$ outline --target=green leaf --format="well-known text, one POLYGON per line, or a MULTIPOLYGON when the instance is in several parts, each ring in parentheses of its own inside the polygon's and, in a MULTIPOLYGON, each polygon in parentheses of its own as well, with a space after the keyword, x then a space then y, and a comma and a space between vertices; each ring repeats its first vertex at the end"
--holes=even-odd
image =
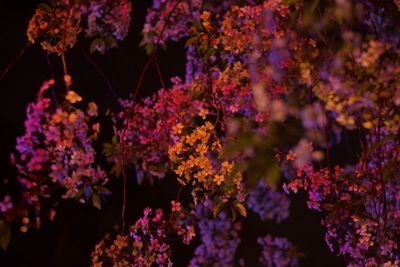
POLYGON ((155 44, 154 43, 150 43, 144 46, 145 50, 145 51, 147 55, 151 55, 153 52, 155 48, 155 44))
POLYGON ((183 179, 179 178, 177 178, 178 182, 184 186, 187 184, 183 179))
POLYGON ((282 3, 289 6, 294 4, 295 2, 296 4, 296 0, 283 0, 283 2, 282 3))
POLYGON ((105 46, 105 42, 100 38, 97 38, 95 39, 91 42, 89 50, 92 55, 97 49, 97 46, 105 46))
POLYGON ((8 246, 11 239, 11 230, 9 224, 5 222, 2 220, 0 220, 0 245, 3 250, 6 250, 8 246))
POLYGON ((215 54, 215 51, 214 50, 210 48, 210 50, 209 48, 203 57, 203 61, 204 59, 205 61, 209 59, 211 56, 215 54))
POLYGON ((198 41, 198 36, 194 36, 192 37, 191 37, 187 40, 185 44, 185 48, 186 48, 190 45, 198 41))
POLYGON ((199 31, 203 31, 204 30, 202 25, 200 21, 196 19, 193 19, 193 24, 195 28, 199 31))
POLYGON ((147 43, 145 39, 146 38, 142 38, 140 42, 139 43, 139 47, 145 47, 143 46, 147 45, 147 43))
POLYGON ((117 45, 118 44, 116 39, 112 36, 107 36, 105 40, 105 44, 106 43, 108 48, 116 47, 117 45))
POLYGON ((117 178, 121 176, 122 171, 122 167, 121 169, 120 164, 115 164, 112 168, 110 172, 111 175, 115 175, 117 178))
POLYGON ((311 12, 314 12, 318 6, 319 4, 319 0, 314 0, 314 2, 312 4, 311 8, 311 12))
POLYGON ((244 217, 245 217, 247 216, 247 212, 245 206, 241 203, 236 200, 236 201, 233 202, 234 205, 237 211, 244 217))
POLYGON ((75 197, 76 200, 79 200, 83 194, 83 188, 80 188, 77 193, 75 197))
POLYGON ((101 210, 101 201, 100 197, 96 194, 93 194, 92 196, 92 200, 93 206, 100 210, 101 210))
POLYGON ((218 216, 222 209, 224 205, 224 204, 221 200, 217 200, 213 207, 212 211, 213 213, 214 218, 216 218, 218 216))
POLYGON ((231 210, 232 214, 232 221, 235 221, 237 217, 237 212, 232 206, 231 210))
MULTIPOLYGON (((104 156, 106 156, 108 161, 109 157, 113 155, 113 148, 112 144, 108 143, 103 143, 103 152, 104 156)), ((112 161, 114 160, 112 159, 111 159, 112 161)))
POLYGON ((234 155, 235 153, 243 151, 244 149, 252 146, 252 136, 249 134, 239 137, 235 142, 233 142, 230 144, 224 149, 222 157, 226 159, 234 155))
POLYGON ((273 187, 277 186, 278 182, 279 182, 281 173, 280 170, 279 166, 273 163, 267 168, 266 173, 267 181, 266 181, 269 186, 273 187))

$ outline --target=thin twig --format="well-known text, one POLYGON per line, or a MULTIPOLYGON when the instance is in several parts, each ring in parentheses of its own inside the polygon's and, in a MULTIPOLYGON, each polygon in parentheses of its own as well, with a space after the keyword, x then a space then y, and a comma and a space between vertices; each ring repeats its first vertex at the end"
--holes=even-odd
POLYGON ((158 75, 161 84, 164 89, 168 89, 167 88, 165 84, 161 70, 159 66, 158 59, 159 58, 155 57, 155 60, 154 60, 158 75))
POLYGON ((132 104, 127 118, 128 122, 126 126, 123 130, 121 134, 120 140, 121 154, 121 166, 123 178, 123 187, 124 185, 123 194, 122 220, 122 234, 124 233, 125 225, 125 221, 126 199, 126 180, 125 165, 125 161, 124 148, 123 143, 129 122, 133 114, 135 105, 135 101, 139 90, 143 81, 145 75, 150 65, 155 57, 161 43, 161 40, 167 26, 170 18, 175 10, 183 0, 179 0, 173 7, 166 18, 162 29, 159 36, 155 47, 150 57, 147 61, 143 69, 133 95, 132 104))
POLYGON ((105 74, 101 69, 97 63, 84 51, 81 46, 77 45, 80 51, 87 61, 89 61, 91 64, 106 83, 109 90, 112 95, 116 100, 118 103, 118 95, 117 95, 115 90, 111 84, 111 83, 105 74))
MULTIPOLYGON (((68 20, 70 16, 71 10, 71 3, 69 3, 68 8, 66 19, 64 27, 62 42, 62 47, 61 56, 63 68, 64 73, 64 77, 68 75, 67 66, 65 58, 65 46, 67 31, 68 24, 68 20)), ((67 92, 69 89, 69 83, 66 82, 67 92)))
POLYGON ((31 43, 29 41, 21 50, 14 60, 9 64, 3 72, 0 77, 0 81, 3 80, 3 79, 10 70, 20 59, 25 52, 28 47, 29 47, 31 43))
MULTIPOLYGON (((53 68, 50 60, 49 53, 46 52, 46 59, 49 71, 51 78, 51 79, 55 80, 55 76, 53 68)), ((52 96, 54 101, 58 107, 60 105, 56 97, 55 90, 55 84, 51 85, 52 96)))

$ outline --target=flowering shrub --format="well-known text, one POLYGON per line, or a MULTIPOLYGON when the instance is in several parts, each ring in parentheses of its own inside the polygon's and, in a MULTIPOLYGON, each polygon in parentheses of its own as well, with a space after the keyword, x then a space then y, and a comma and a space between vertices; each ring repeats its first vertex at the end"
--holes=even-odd
MULTIPOLYGON (((154 264, 158 266, 172 266, 170 245, 166 242, 174 235, 182 238, 183 243, 189 244, 194 235, 193 226, 189 226, 183 227, 172 217, 168 220, 163 219, 163 213, 161 209, 157 209, 154 213, 151 208, 144 209, 144 216, 138 220, 135 224, 130 227, 129 231, 129 235, 118 235, 113 240, 108 234, 100 243, 96 245, 95 249, 92 253, 92 260, 93 266, 101 266, 105 265, 120 266, 128 265, 129 266, 150 266, 154 264)), ((178 204, 173 201, 172 212, 179 218, 180 209, 178 204)))
MULTIPOLYGON (((205 124, 197 128, 190 134, 182 136, 182 132, 183 124, 176 124, 173 129, 174 134, 180 135, 175 145, 168 151, 171 162, 175 165, 174 171, 178 177, 178 181, 183 185, 191 184, 194 187, 193 192, 209 192, 213 193, 221 191, 220 201, 225 202, 231 198, 236 199, 241 202, 245 199, 242 183, 242 175, 239 173, 234 174, 233 171, 234 166, 232 162, 226 161, 219 161, 214 158, 221 157, 222 148, 220 142, 215 138, 216 134, 213 126, 210 122, 206 122, 205 124), (217 164, 220 166, 215 166, 217 164)), ((239 211, 243 214, 242 208, 242 204, 236 203, 239 207, 239 211)), ((204 109, 199 112, 205 116, 204 109)), ((197 198, 194 194, 195 202, 197 202, 197 198)))
POLYGON ((117 41, 122 41, 128 33, 131 19, 130 15, 131 11, 131 4, 128 0, 114 1, 100 0, 98 1, 89 1, 88 8, 85 10, 87 13, 88 28, 86 30, 86 37, 97 38, 92 41, 91 47, 92 51, 96 50, 102 53, 107 49, 117 46, 117 41))
POLYGON ((241 224, 237 222, 235 223, 231 221, 231 220, 225 212, 221 212, 216 218, 212 216, 211 201, 206 201, 203 205, 199 205, 195 210, 195 214, 201 237, 201 244, 196 249, 194 253, 194 258, 190 261, 189 266, 232 266, 234 262, 234 258, 235 252, 240 242, 239 233, 241 228, 241 224))
POLYGON ((39 42, 44 50, 61 54, 68 48, 72 48, 77 41, 78 35, 82 30, 81 19, 83 17, 87 18, 87 28, 85 31, 88 38, 95 38, 92 42, 90 48, 91 52, 98 51, 102 53, 109 48, 116 47, 117 43, 125 38, 129 29, 130 21, 131 3, 125 0, 117 1, 100 0, 92 1, 58 0, 54 1, 50 1, 50 5, 43 3, 39 5, 34 15, 30 21, 27 32, 28 38, 31 43, 39 42))
POLYGON ((151 7, 147 10, 146 21, 143 28, 143 44, 154 46, 160 38, 161 43, 165 43, 168 39, 175 41, 189 35, 190 28, 188 25, 194 17, 199 18, 199 11, 202 5, 203 0, 185 1, 178 1, 156 0, 151 7), (168 16, 169 17, 168 22, 171 25, 168 27, 163 27, 168 16), (171 13, 172 9, 175 11, 171 13))
POLYGON ((380 125, 380 118, 384 117, 384 128, 389 131, 395 133, 399 131, 399 109, 400 101, 399 90, 394 81, 399 80, 398 57, 398 50, 391 48, 389 44, 379 40, 372 40, 364 44, 360 49, 358 44, 352 43, 356 40, 350 40, 349 46, 354 46, 338 52, 335 64, 331 67, 327 78, 314 88, 316 95, 322 99, 325 103, 326 109, 334 113, 337 121, 346 127, 352 129, 356 127, 357 123, 361 123, 364 128, 369 129, 376 127, 383 127, 380 125))
POLYGON ((75 44, 77 40, 77 36, 80 31, 80 24, 81 14, 69 8, 68 3, 63 1, 58 1, 52 6, 45 4, 41 4, 30 21, 27 32, 28 38, 31 43, 40 42, 43 49, 52 52, 62 53, 62 51, 68 47, 72 48, 75 44))
POLYGON ((288 218, 289 214, 290 200, 283 192, 279 192, 273 189, 268 187, 262 179, 256 188, 249 193, 247 201, 247 207, 251 210, 258 214, 262 220, 273 220, 279 223, 283 221, 288 218))
MULTIPOLYGON (((176 239, 187 245, 197 235, 197 246, 188 266, 230 266, 243 265, 245 261, 236 257, 242 234, 241 229, 248 216, 258 215, 261 219, 280 223, 289 217, 290 194, 305 191, 308 208, 320 212, 321 223, 326 229, 325 240, 331 251, 344 258, 347 266, 399 266, 400 179, 399 175, 400 81, 399 54, 399 1, 324 1, 249 0, 245 1, 155 0, 147 11, 142 33, 142 44, 150 55, 132 98, 120 99, 120 110, 111 112, 114 134, 112 141, 104 146, 103 152, 113 166, 109 177, 123 175, 124 195, 122 218, 122 232, 113 236, 109 234, 97 244, 92 254, 92 263, 96 266, 172 266, 174 251, 171 240, 176 239), (126 180, 131 178, 124 169, 135 170, 137 182, 170 179, 178 182, 180 190, 166 219, 161 209, 146 208, 143 216, 125 232, 126 180), (186 65, 185 82, 177 77, 171 78, 172 86, 165 84, 156 58, 159 47, 185 40, 186 65), (163 87, 152 95, 138 101, 136 97, 144 76, 153 62, 163 87), (335 146, 346 146, 343 137, 357 133, 359 143, 352 144, 351 161, 342 160, 340 155, 335 155, 335 146), (191 198, 181 199, 181 190, 186 190, 191 198)), ((0 203, 0 214, 8 223, 21 215, 25 232, 32 223, 29 215, 33 210, 37 217, 44 212, 52 218, 55 214, 53 208, 46 209, 43 199, 56 197, 75 198, 82 202, 90 200, 100 209, 100 196, 110 193, 103 186, 109 178, 96 163, 92 142, 99 134, 99 125, 91 122, 97 114, 97 106, 92 102, 84 112, 78 104, 83 100, 76 92, 68 90, 64 102, 58 104, 44 95, 55 81, 47 81, 39 92, 37 102, 28 106, 25 136, 18 137, 15 164, 24 192, 18 205, 11 194, 5 193, 0 203)), ((64 50, 75 45, 79 32, 84 31, 89 38, 94 38, 90 50, 104 52, 126 37, 130 24, 131 2, 124 0, 67 1, 61 0, 39 6, 29 24, 27 34, 30 42, 40 42, 44 50, 61 54, 66 74, 64 50)), ((262 248, 260 264, 264 266, 299 266, 302 254, 288 239, 268 234, 256 240, 262 248)), ((67 90, 72 83, 66 79, 67 90)))
MULTIPOLYGON (((326 168, 315 171, 310 165, 298 171, 298 177, 287 185, 288 190, 296 192, 300 188, 306 190, 309 196, 308 204, 309 208, 319 210, 323 208, 329 213, 321 223, 327 227, 326 240, 331 250, 337 250, 338 254, 347 255, 355 266, 364 265, 377 265, 379 261, 384 262, 385 266, 398 266, 399 249, 397 245, 398 241, 398 233, 394 225, 398 219, 398 180, 396 172, 397 167, 393 168, 393 164, 398 161, 398 147, 397 142, 387 138, 385 142, 381 142, 377 148, 370 148, 370 153, 362 156, 359 163, 353 167, 343 169, 337 166, 333 172, 326 168), (375 256, 378 250, 379 257, 375 256)), ((369 137, 373 140, 378 137, 371 133, 369 137)))
MULTIPOLYGON (((175 85, 170 90, 166 89, 159 90, 155 96, 144 99, 142 103, 135 103, 132 109, 132 101, 126 100, 121 100, 122 111, 113 115, 114 127, 114 132, 119 138, 123 138, 123 147, 125 162, 141 165, 139 169, 152 176, 163 177, 168 169, 168 149, 173 143, 171 136, 172 129, 177 123, 186 124, 190 122, 197 113, 198 106, 201 106, 201 102, 196 100, 196 95, 202 92, 200 89, 182 84, 179 78, 173 78, 175 85), (130 112, 131 108, 134 112, 130 112)), ((117 163, 115 171, 120 172, 120 164, 121 158, 119 154, 114 152, 112 144, 105 146, 105 153, 108 157, 109 161, 117 163)))
MULTIPOLYGON (((14 216, 22 216, 24 220, 29 222, 28 216, 32 214, 37 217, 34 225, 40 228, 40 217, 44 215, 52 220, 55 214, 53 207, 47 207, 45 200, 58 194, 61 198, 74 198, 82 202, 91 201, 99 210, 101 206, 101 196, 109 194, 108 190, 102 186, 108 182, 107 174, 95 162, 96 153, 92 145, 100 132, 99 124, 94 122, 98 112, 95 102, 90 102, 86 110, 78 109, 75 105, 83 99, 73 91, 68 91, 63 103, 57 104, 46 96, 50 87, 54 85, 54 79, 44 82, 37 95, 36 102, 28 105, 27 112, 27 118, 25 122, 25 134, 17 138, 16 153, 12 155, 17 171, 17 178, 23 189, 20 204, 13 206, 9 194, 3 199, 1 213, 8 220, 12 220, 14 216)), ((23 227, 21 230, 26 231, 23 227)))

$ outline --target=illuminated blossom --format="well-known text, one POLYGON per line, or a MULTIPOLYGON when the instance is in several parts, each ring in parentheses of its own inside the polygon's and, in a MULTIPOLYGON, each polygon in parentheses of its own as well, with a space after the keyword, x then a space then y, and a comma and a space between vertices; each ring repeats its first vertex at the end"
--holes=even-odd
POLYGON ((154 211, 150 208, 145 208, 143 217, 139 218, 134 225, 130 226, 128 235, 117 235, 113 239, 109 234, 95 246, 92 256, 92 264, 95 266, 101 266, 110 264, 113 266, 129 265, 136 266, 149 266, 153 265, 160 266, 173 266, 171 259, 171 245, 166 241, 179 236, 184 244, 189 244, 191 240, 195 235, 193 226, 182 227, 178 222, 174 221, 172 216, 169 220, 164 219, 162 210, 158 209, 154 211))
POLYGON ((98 50, 100 52, 104 52, 105 50, 117 46, 117 41, 122 41, 128 33, 131 20, 130 14, 132 9, 131 2, 126 0, 111 1, 107 0, 95 0, 90 2, 86 10, 88 14, 88 27, 86 30, 86 36, 92 38, 96 38, 92 44, 94 49, 98 50))
POLYGON ((78 34, 81 30, 80 25, 81 13, 78 11, 70 7, 68 3, 64 1, 55 1, 58 3, 54 6, 50 6, 46 4, 40 5, 31 19, 27 31, 28 40, 32 43, 39 42, 44 50, 61 54, 63 49, 72 48, 76 43, 78 34))
POLYGON ((202 205, 197 206, 195 212, 201 237, 201 245, 198 246, 195 251, 194 257, 190 262, 189 266, 193 267, 196 266, 232 266, 234 261, 234 256, 237 248, 240 242, 239 233, 241 227, 240 223, 235 223, 223 212, 220 213, 217 218, 212 218, 211 210, 210 210, 212 202, 207 201, 202 205))
POLYGON ((247 204, 248 208, 258 214, 262 220, 274 220, 279 223, 286 219, 289 215, 289 211, 290 201, 288 197, 284 193, 280 192, 268 187, 263 181, 260 181, 258 185, 254 190, 250 191, 247 200, 247 204))
POLYGON ((75 198, 83 202, 91 200, 95 206, 99 208, 100 200, 97 194, 106 194, 110 193, 103 186, 108 180, 106 173, 95 163, 96 152, 92 146, 93 141, 98 133, 90 128, 94 114, 85 112, 70 105, 83 99, 76 93, 70 90, 66 96, 66 101, 60 105, 56 105, 46 95, 49 87, 53 85, 55 81, 51 80, 44 83, 37 96, 36 102, 29 104, 27 108, 27 118, 25 122, 25 134, 17 138, 16 152, 13 156, 17 170, 17 178, 24 188, 22 206, 27 209, 32 208, 38 216, 46 210, 41 211, 41 200, 51 197, 51 191, 60 187, 63 198, 75 198))

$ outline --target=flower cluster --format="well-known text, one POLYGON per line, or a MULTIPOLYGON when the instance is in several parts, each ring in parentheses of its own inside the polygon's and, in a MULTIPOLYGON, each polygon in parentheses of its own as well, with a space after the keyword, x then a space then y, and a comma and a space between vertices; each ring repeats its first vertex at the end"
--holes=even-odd
MULTIPOLYGON (((239 240, 240 223, 232 222, 226 209, 229 205, 234 222, 238 211, 245 218, 247 206, 265 220, 280 222, 288 217, 289 199, 276 188, 280 174, 287 180, 284 189, 288 192, 306 191, 308 208, 319 211, 324 210, 322 223, 327 229, 326 240, 331 250, 345 257, 348 266, 399 266, 400 179, 399 174, 400 87, 398 11, 399 1, 319 1, 251 0, 245 1, 155 0, 147 12, 143 33, 143 44, 152 53, 156 45, 187 38, 186 84, 175 78, 171 89, 164 88, 139 103, 121 100, 122 111, 113 116, 115 140, 106 146, 104 152, 117 167, 135 166, 139 177, 142 172, 151 177, 163 177, 169 170, 183 186, 189 187, 195 202, 188 212, 178 200, 172 202, 171 220, 163 220, 162 210, 145 209, 144 216, 131 227, 129 235, 119 235, 115 239, 108 237, 99 243, 93 255, 93 265, 171 265, 171 246, 166 240, 171 233, 180 237, 187 245, 194 235, 194 226, 186 226, 189 216, 198 226, 202 242, 189 266, 231 266, 239 240), (360 152, 351 152, 355 159, 351 165, 331 162, 330 154, 333 143, 344 146, 341 137, 358 129, 360 152)), ((50 99, 43 96, 49 83, 40 90, 37 103, 28 107, 27 133, 17 140, 19 180, 27 190, 22 197, 32 204, 50 196, 52 186, 62 187, 65 198, 91 199, 98 204, 98 192, 105 191, 99 185, 107 180, 104 172, 93 164, 95 154, 90 143, 98 133, 98 126, 90 127, 90 120, 98 112, 92 102, 86 112, 72 106, 82 98, 72 91, 68 91, 65 104, 52 108, 50 99)), ((29 24, 28 35, 30 42, 40 41, 45 50, 61 53, 64 48, 73 46, 80 31, 80 15, 88 16, 87 36, 95 38, 90 49, 102 52, 126 36, 130 22, 131 4, 126 0, 97 0, 93 1, 58 1, 55 6, 41 5, 29 24)), ((268 266, 298 266, 298 253, 288 240, 268 235, 257 240, 263 248, 261 264, 268 266)), ((1 212, 8 214, 15 206, 7 195, 0 204, 1 212)), ((32 224, 22 213, 24 226, 32 224)))
POLYGON ((190 262, 189 266, 193 267, 198 266, 233 266, 235 253, 240 242, 239 233, 241 226, 239 222, 234 223, 225 212, 221 212, 216 218, 213 218, 212 211, 212 201, 206 201, 202 204, 197 206, 195 210, 195 214, 199 230, 202 243, 196 248, 194 257, 190 262))
POLYGON ((383 125, 386 130, 395 133, 399 131, 400 127, 400 117, 399 113, 400 99, 400 91, 395 81, 399 80, 400 76, 399 61, 399 55, 397 50, 391 47, 389 43, 379 40, 372 40, 365 44, 360 48, 353 36, 349 35, 349 42, 352 47, 339 51, 334 62, 327 75, 325 81, 322 81, 313 89, 318 97, 324 101, 326 109, 332 112, 339 123, 350 129, 355 129, 359 123, 363 128, 370 129, 379 125, 384 117, 383 125))
POLYGON ((277 237, 273 237, 270 235, 263 237, 259 237, 257 241, 259 245, 261 245, 262 249, 262 253, 260 259, 260 263, 264 266, 272 267, 273 266, 280 266, 284 267, 297 266, 299 265, 298 258, 299 254, 296 249, 292 244, 292 243, 285 238, 277 237))
POLYGON ((188 226, 184 227, 178 223, 172 218, 176 217, 179 218, 180 209, 177 209, 177 203, 173 202, 172 214, 176 216, 171 216, 170 220, 165 220, 161 208, 154 211, 148 207, 144 211, 144 216, 136 221, 136 223, 130 227, 128 235, 117 235, 114 240, 109 234, 101 241, 97 244, 92 254, 92 266, 150 266, 154 265, 161 266, 172 266, 171 255, 171 245, 165 241, 171 239, 175 236, 182 237, 184 244, 189 244, 191 240, 195 235, 193 226, 188 226))
MULTIPOLYGON (((172 129, 177 123, 187 124, 197 115, 198 109, 203 105, 195 98, 201 93, 201 89, 181 83, 180 79, 175 78, 173 87, 169 89, 161 89, 154 96, 146 98, 140 103, 135 103, 132 110, 132 101, 128 100, 122 100, 121 104, 124 110, 113 117, 115 134, 122 140, 124 155, 126 163, 138 164, 140 170, 152 176, 163 177, 165 173, 169 169, 168 156, 168 148, 173 145, 174 140, 171 134, 172 129)), ((119 153, 113 153, 112 146, 108 145, 105 153, 109 156, 109 160, 115 162, 116 166, 120 165, 121 158, 119 153)))
POLYGON ((131 2, 127 0, 110 1, 108 0, 95 0, 90 2, 86 11, 88 12, 88 27, 86 30, 86 36, 92 38, 97 38, 92 44, 97 51, 102 52, 109 48, 116 47, 117 41, 122 41, 127 36, 131 19, 130 14, 132 9, 131 2))
POLYGON ((81 13, 70 7, 67 1, 55 1, 56 5, 52 6, 45 4, 40 4, 34 15, 31 19, 27 31, 28 40, 32 43, 39 42, 44 50, 60 54, 68 47, 72 48, 76 43, 78 34, 81 30, 80 25, 81 13))
POLYGON ((297 174, 300 178, 303 174, 306 178, 305 180, 297 178, 290 182, 287 186, 283 186, 288 193, 290 189, 297 194, 298 189, 302 188, 308 192, 309 198, 307 202, 309 208, 321 211, 320 210, 320 203, 326 196, 330 194, 334 194, 335 190, 336 190, 335 185, 331 178, 331 173, 328 168, 324 168, 319 170, 314 170, 309 164, 303 170, 299 170, 297 174))
MULTIPOLYGON (((187 134, 182 124, 178 124, 173 127, 173 132, 178 138, 176 142, 168 151, 169 157, 174 167, 174 172, 178 177, 178 181, 183 185, 191 184, 192 186, 196 187, 201 191, 221 191, 224 193, 221 196, 224 202, 231 198, 235 198, 242 202, 245 198, 242 181, 243 179, 240 172, 233 173, 234 163, 226 160, 221 160, 222 147, 219 140, 216 136, 216 132, 213 125, 207 120, 204 125, 199 126, 187 134)), ((200 110, 200 116, 205 116, 205 110, 200 110)))
MULTIPOLYGON (((271 83, 271 79, 276 82, 282 80, 284 71, 302 71, 305 75, 298 75, 295 79, 305 78, 306 73, 305 68, 309 61, 317 57, 318 53, 315 39, 302 37, 297 34, 290 22, 292 14, 296 12, 301 6, 300 1, 295 1, 291 4, 280 1, 271 0, 269 1, 263 1, 259 4, 253 5, 250 4, 242 6, 234 5, 224 13, 214 17, 205 11, 201 17, 204 29, 202 35, 198 35, 195 30, 191 34, 195 36, 201 37, 200 45, 209 42, 208 47, 215 52, 220 59, 226 62, 241 61, 246 64, 255 64, 249 70, 254 77, 258 71, 257 78, 266 83, 271 83), (303 66, 303 71, 299 65, 299 60, 303 66)), ((281 91, 287 89, 289 84, 279 84, 281 91)), ((257 83, 259 81, 253 77, 253 82, 257 83)), ((302 82, 308 82, 306 78, 302 82)))
POLYGON ((13 204, 11 200, 11 196, 9 195, 5 195, 3 199, 0 203, 0 211, 1 213, 5 213, 13 208, 13 204))
POLYGON ((384 137, 374 134, 370 134, 369 138, 372 143, 381 142, 377 147, 369 147, 369 154, 364 154, 357 165, 343 169, 337 166, 333 172, 326 168, 315 170, 310 164, 302 170, 298 170, 298 177, 288 184, 287 188, 295 192, 300 188, 307 190, 309 198, 308 202, 309 208, 320 210, 321 206, 328 214, 321 223, 327 227, 326 240, 332 251, 336 250, 340 254, 349 257, 349 262, 355 266, 374 265, 396 266, 399 259, 398 237, 399 233, 396 226, 399 218, 399 198, 398 189, 400 185, 396 166, 399 161, 399 154, 398 143, 389 136, 384 137))
POLYGON ((163 44, 168 40, 176 41, 189 35, 190 29, 189 25, 194 19, 199 17, 199 11, 203 4, 203 0, 185 1, 173 0, 175 1, 161 0, 153 0, 153 6, 147 10, 146 20, 142 31, 144 38, 143 43, 148 45, 155 44, 159 41, 163 44))
POLYGON ((96 207, 100 208, 100 195, 110 193, 103 186, 108 180, 105 172, 95 164, 96 153, 92 145, 99 132, 99 124, 92 122, 97 115, 97 106, 92 101, 85 112, 73 105, 83 99, 73 91, 68 91, 64 102, 58 105, 45 96, 49 87, 53 85, 55 81, 51 80, 44 83, 37 96, 37 101, 28 105, 27 110, 27 118, 25 122, 25 134, 17 138, 16 152, 13 156, 17 172, 17 179, 24 188, 23 201, 26 205, 31 206, 38 215, 41 213, 41 201, 52 196, 57 192, 61 193, 63 198, 75 198, 83 202, 91 200, 96 207))
POLYGON ((217 103, 215 104, 220 110, 226 120, 233 117, 243 117, 255 120, 260 120, 264 117, 256 110, 256 104, 250 80, 250 75, 244 64, 240 62, 236 62, 235 64, 229 65, 223 70, 221 72, 218 68, 213 69, 212 76, 212 90, 217 103))
POLYGON ((78 36, 81 31, 85 27, 86 36, 93 39, 90 49, 92 53, 96 50, 102 53, 109 48, 116 47, 117 43, 125 38, 129 29, 131 19, 130 14, 132 9, 130 1, 125 0, 113 1, 106 0, 84 1, 57 0, 50 1, 50 5, 43 3, 39 5, 29 23, 27 34, 28 38, 31 43, 39 42, 44 50, 61 54, 68 48, 72 48, 77 41, 78 36), (81 22, 87 18, 85 23, 81 22))
POLYGON ((290 200, 285 194, 267 186, 264 181, 261 180, 255 189, 249 192, 248 198, 246 203, 248 208, 259 215, 262 220, 273 220, 279 223, 283 221, 288 218, 289 214, 290 200))

